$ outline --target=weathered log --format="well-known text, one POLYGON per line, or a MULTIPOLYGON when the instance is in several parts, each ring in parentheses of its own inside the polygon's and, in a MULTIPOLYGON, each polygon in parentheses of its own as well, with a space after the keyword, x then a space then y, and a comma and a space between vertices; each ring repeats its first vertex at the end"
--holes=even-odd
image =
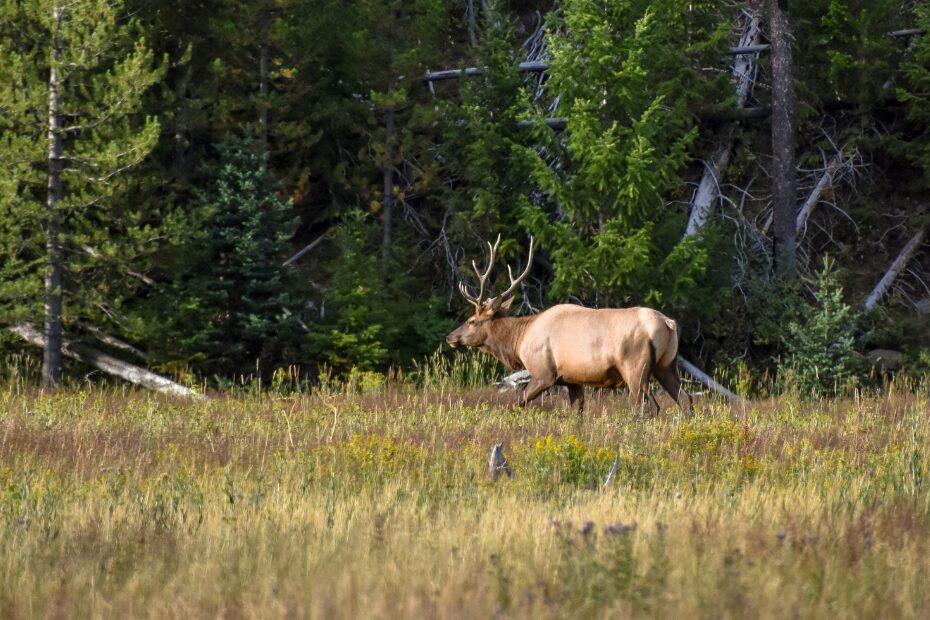
MULTIPOLYGON (((484 75, 487 71, 487 67, 469 67, 462 69, 456 69, 436 71, 428 71, 424 77, 424 81, 431 82, 447 80, 462 77, 474 77, 484 75)), ((518 72, 545 72, 548 68, 548 64, 536 61, 531 61, 527 62, 521 62, 517 67, 518 72)))
MULTIPOLYGON (((433 72, 428 71, 422 80, 427 82, 447 80, 462 77, 475 77, 485 73, 488 68, 470 67, 463 69, 442 70, 433 72)), ((731 47, 724 53, 731 56, 752 55, 770 52, 772 45, 761 43, 745 43, 741 41, 739 45, 731 47)), ((548 62, 523 62, 518 65, 518 70, 522 72, 546 72, 549 68, 548 62)), ((924 34, 922 29, 911 28, 891 32, 887 34, 892 37, 906 37, 924 34)))
MULTIPOLYGON (((427 71, 422 80, 428 82, 441 81, 463 77, 476 77, 484 74, 488 71, 487 67, 469 67, 461 69, 451 69, 436 71, 427 71)), ((725 54, 736 56, 764 53, 770 50, 769 44, 753 44, 749 45, 740 45, 729 48, 725 54)), ((548 63, 536 61, 520 62, 516 69, 521 72, 532 73, 545 72, 550 68, 548 63)))
POLYGON ((708 375, 699 369, 693 364, 684 359, 679 357, 679 362, 683 370, 715 392, 723 396, 732 402, 741 403, 743 399, 738 395, 721 385, 708 375))
POLYGON ((727 144, 718 151, 710 162, 705 165, 705 169, 697 190, 694 195, 690 209, 689 219, 684 236, 688 237, 697 233, 705 226, 710 216, 714 201, 719 194, 720 180, 729 163, 731 144, 727 144))
MULTIPOLYGON (((171 380, 134 365, 125 362, 87 346, 78 344, 63 338, 62 349, 63 354, 111 375, 115 376, 134 384, 167 394, 197 398, 202 397, 190 389, 171 380)), ((46 344, 46 336, 29 323, 19 323, 7 328, 11 332, 16 334, 31 344, 44 348, 46 344)))
POLYGON ((95 338, 101 342, 109 346, 131 354, 142 360, 147 360, 147 355, 136 347, 113 336, 105 332, 96 326, 81 322, 80 327, 88 332, 95 338))
POLYGON ((890 32, 888 36, 895 37, 906 37, 919 35, 924 34, 924 30, 919 28, 912 28, 908 29, 904 29, 890 32))
POLYGON ((925 234, 925 229, 921 228, 908 242, 901 251, 881 279, 868 296, 864 302, 864 306, 867 311, 872 310, 885 295, 894 281, 907 265, 916 253, 922 242, 925 234))
POLYGON ((496 382, 500 392, 508 391, 516 389, 521 385, 524 385, 530 381, 531 377, 530 372, 524 369, 513 373, 505 377, 500 381, 496 382))

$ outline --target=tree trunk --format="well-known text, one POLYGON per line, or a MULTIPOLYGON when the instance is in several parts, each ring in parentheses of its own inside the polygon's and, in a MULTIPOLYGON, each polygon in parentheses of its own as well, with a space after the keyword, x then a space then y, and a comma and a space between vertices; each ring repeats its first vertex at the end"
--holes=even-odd
MULTIPOLYGON (((89 347, 64 340, 62 349, 66 355, 109 374, 116 376, 134 384, 167 394, 182 396, 198 397, 199 395, 188 388, 166 378, 134 365, 130 364, 89 347)), ((30 324, 22 323, 6 328, 28 342, 37 346, 47 348, 47 338, 30 324)))
POLYGON ((469 41, 471 48, 476 48, 478 44, 477 33, 478 28, 475 4, 475 0, 467 0, 466 11, 468 29, 469 41))
POLYGON ((51 388, 60 382, 62 369, 62 313, 63 309, 62 286, 63 256, 60 241, 60 218, 57 205, 62 200, 63 191, 61 178, 63 145, 62 140, 58 65, 61 53, 60 30, 63 8, 55 5, 53 14, 55 31, 52 39, 51 64, 49 77, 48 128, 47 134, 48 152, 47 208, 45 220, 47 261, 44 283, 45 289, 44 323, 45 339, 42 373, 44 388, 51 388))
POLYGON ((260 78, 259 86, 260 102, 259 116, 260 134, 260 147, 263 157, 262 164, 263 172, 267 172, 268 148, 268 103, 267 99, 268 93, 268 46, 264 43, 260 45, 260 56, 259 60, 260 78))
POLYGON ((769 0, 772 67, 772 141, 773 157, 772 182, 773 222, 774 226, 773 261, 775 272, 787 278, 794 278, 796 274, 796 231, 795 128, 795 95, 792 80, 791 37, 788 17, 787 0, 769 0))
POLYGON ((395 128, 395 108, 391 104, 386 113, 386 127, 384 161, 382 167, 383 186, 382 201, 383 228, 382 243, 382 268, 384 273, 388 273, 388 267, 391 254, 393 206, 393 187, 394 183, 393 166, 393 158, 392 154, 395 128))

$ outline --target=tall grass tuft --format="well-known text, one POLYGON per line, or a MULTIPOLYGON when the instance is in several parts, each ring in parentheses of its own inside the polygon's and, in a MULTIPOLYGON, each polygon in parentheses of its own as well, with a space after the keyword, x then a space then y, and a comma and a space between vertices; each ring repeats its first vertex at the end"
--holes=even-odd
POLYGON ((497 360, 476 350, 454 351, 448 355, 441 347, 427 358, 414 364, 414 371, 410 375, 420 389, 429 390, 462 388, 473 389, 482 388, 498 380, 503 374, 504 368, 497 360))

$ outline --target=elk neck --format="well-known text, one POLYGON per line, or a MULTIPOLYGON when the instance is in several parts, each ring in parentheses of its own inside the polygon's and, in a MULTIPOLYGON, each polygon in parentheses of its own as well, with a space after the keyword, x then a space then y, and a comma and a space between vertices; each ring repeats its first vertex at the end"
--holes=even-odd
POLYGON ((499 360, 509 368, 514 369, 522 368, 524 364, 518 355, 518 348, 527 329, 537 317, 538 316, 512 317, 504 317, 494 320, 485 343, 480 347, 482 351, 492 355, 499 360))

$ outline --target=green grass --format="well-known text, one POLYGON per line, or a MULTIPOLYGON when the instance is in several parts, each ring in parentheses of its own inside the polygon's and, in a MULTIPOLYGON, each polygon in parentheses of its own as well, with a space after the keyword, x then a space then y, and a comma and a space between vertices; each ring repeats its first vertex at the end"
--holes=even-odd
POLYGON ((590 394, 584 419, 569 411, 564 394, 554 394, 527 411, 513 406, 515 395, 453 387, 432 376, 422 389, 365 379, 349 387, 295 395, 221 395, 194 403, 126 389, 94 388, 43 395, 18 382, 8 383, 0 410, 0 603, 4 617, 462 617, 893 617, 926 617, 930 612, 930 486, 930 423, 926 388, 851 399, 812 401, 784 398, 754 402, 741 409, 705 399, 696 418, 681 420, 675 406, 652 419, 635 419, 624 396, 590 394), (495 442, 501 442, 517 477, 489 482, 484 465, 495 442), (601 484, 619 450, 620 466, 614 485, 604 490, 601 484))

